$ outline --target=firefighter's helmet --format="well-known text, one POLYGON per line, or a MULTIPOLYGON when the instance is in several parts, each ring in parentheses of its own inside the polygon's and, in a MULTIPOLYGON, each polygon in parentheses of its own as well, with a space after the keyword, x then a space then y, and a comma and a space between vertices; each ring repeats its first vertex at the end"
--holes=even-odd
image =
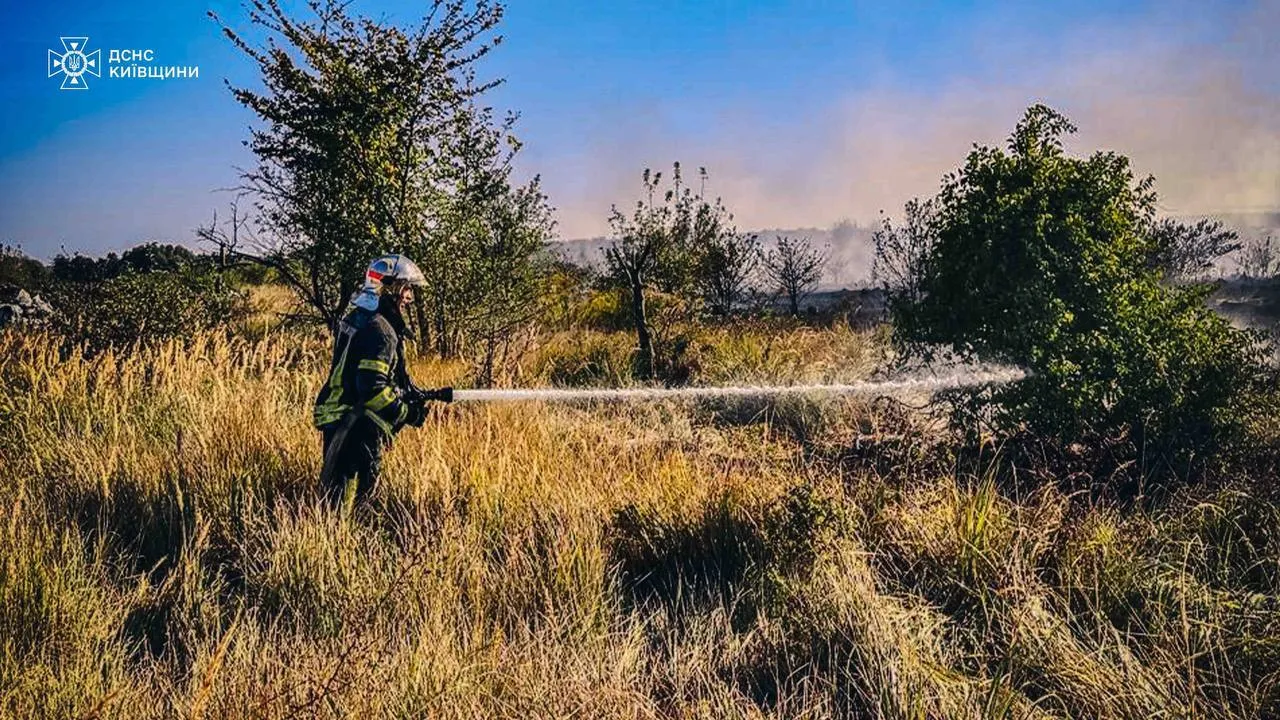
POLYGON ((354 300, 356 305, 371 311, 376 309, 383 289, 388 286, 393 287, 406 285, 421 286, 426 284, 425 276, 413 261, 401 254, 389 254, 378 258, 371 262, 365 274, 363 286, 354 300))

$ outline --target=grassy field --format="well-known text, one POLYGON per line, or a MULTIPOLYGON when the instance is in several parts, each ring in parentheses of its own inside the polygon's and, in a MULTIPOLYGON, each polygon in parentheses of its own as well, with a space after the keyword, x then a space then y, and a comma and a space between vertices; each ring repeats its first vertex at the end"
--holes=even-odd
MULTIPOLYGON (((0 713, 16 718, 554 717, 1204 718, 1280 715, 1280 514, 1273 477, 1242 478, 1134 506, 1094 499, 1023 477, 995 453, 970 473, 933 442, 935 425, 892 403, 868 399, 796 400, 779 405, 452 405, 398 439, 373 502, 345 523, 316 503, 319 437, 309 426, 310 405, 329 353, 326 343, 260 329, 258 340, 205 339, 118 356, 63 359, 39 337, 0 336, 0 713)), ((795 330, 776 334, 710 329, 695 346, 700 382, 865 378, 883 355, 875 335, 841 330, 795 330)), ((628 337, 597 333, 546 338, 506 381, 530 384, 621 376, 628 337)), ((461 365, 420 360, 413 373, 426 386, 465 381, 461 365)))

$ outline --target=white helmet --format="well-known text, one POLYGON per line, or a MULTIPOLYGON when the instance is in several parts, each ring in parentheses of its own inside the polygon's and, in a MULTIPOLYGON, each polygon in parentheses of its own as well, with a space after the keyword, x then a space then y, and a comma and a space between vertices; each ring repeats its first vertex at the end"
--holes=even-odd
POLYGON ((370 311, 377 310, 380 295, 384 285, 393 285, 404 284, 416 286, 422 286, 426 284, 425 276, 413 261, 401 254, 389 254, 378 258, 371 262, 365 274, 363 286, 353 300, 356 305, 370 311))

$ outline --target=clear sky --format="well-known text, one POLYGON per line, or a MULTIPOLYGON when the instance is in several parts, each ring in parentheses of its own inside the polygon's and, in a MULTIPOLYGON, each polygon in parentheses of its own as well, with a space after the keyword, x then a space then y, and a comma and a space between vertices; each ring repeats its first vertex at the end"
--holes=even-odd
MULTIPOLYGON (((641 168, 678 161, 710 169, 713 189, 748 227, 825 226, 845 217, 869 222, 880 208, 892 212, 911 195, 933 191, 942 172, 957 166, 972 141, 999 142, 1028 103, 1042 99, 1062 108, 1081 126, 1081 148, 1110 147, 1132 154, 1140 169, 1156 173, 1170 212, 1280 207, 1280 57, 1272 47, 1280 35, 1280 0, 1142 3, 1101 0, 1041 3, 949 0, 943 2, 584 0, 512 0, 501 31, 506 40, 480 70, 508 82, 490 97, 496 106, 521 112, 522 173, 541 173, 567 238, 603 233, 610 203, 633 200, 641 168)), ((233 101, 223 82, 253 83, 253 68, 223 39, 205 11, 214 10, 234 26, 248 25, 239 3, 224 0, 155 2, 65 0, 10 4, 0 27, 0 240, 43 258, 64 250, 98 253, 153 239, 192 244, 194 227, 230 198, 222 192, 253 159, 241 145, 254 118, 233 101), (92 49, 152 49, 156 65, 199 65, 199 79, 161 80, 90 78, 88 91, 60 91, 60 77, 47 77, 47 56, 63 36, 87 36, 92 49)), ((422 5, 398 0, 353 0, 352 10, 394 21, 411 19, 422 5)))

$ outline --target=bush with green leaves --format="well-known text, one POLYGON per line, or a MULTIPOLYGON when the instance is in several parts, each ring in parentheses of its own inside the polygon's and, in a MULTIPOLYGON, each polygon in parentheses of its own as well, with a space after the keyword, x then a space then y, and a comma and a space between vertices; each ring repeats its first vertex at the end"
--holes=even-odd
POLYGON ((41 262, 24 254, 20 247, 0 243, 0 286, 11 286, 34 292, 40 290, 48 282, 50 274, 48 268, 41 262))
POLYGON ((1266 369, 1254 337, 1233 328, 1205 307, 1206 286, 1174 285, 1161 261, 1171 236, 1157 218, 1154 179, 1136 180, 1126 157, 1109 151, 1078 159, 1063 152, 1062 137, 1076 130, 1064 116, 1039 104, 1029 109, 1009 139, 1008 148, 975 147, 960 170, 946 177, 932 208, 932 244, 919 266, 918 298, 893 305, 896 339, 909 351, 928 356, 940 347, 963 356, 1018 365, 1031 372, 1025 381, 993 390, 982 405, 999 431, 1025 430, 1059 441, 1123 447, 1146 468, 1183 468, 1223 447, 1247 422, 1266 369))
POLYGON ((55 324, 66 338, 92 352, 178 338, 189 338, 203 331, 233 322, 247 313, 247 298, 215 274, 190 268, 176 272, 127 272, 101 282, 83 283, 63 282, 50 287, 50 299, 56 310, 55 324))

